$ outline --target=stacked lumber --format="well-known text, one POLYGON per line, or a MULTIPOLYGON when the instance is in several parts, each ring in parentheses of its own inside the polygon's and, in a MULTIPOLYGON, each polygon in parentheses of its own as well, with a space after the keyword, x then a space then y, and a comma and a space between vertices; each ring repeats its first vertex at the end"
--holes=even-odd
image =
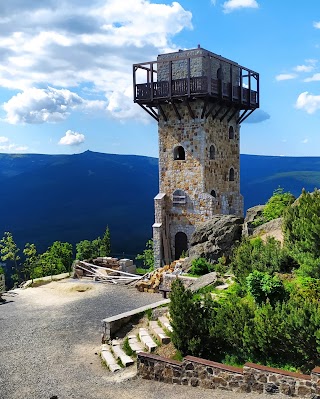
POLYGON ((161 284, 163 280, 163 278, 166 273, 172 273, 177 272, 177 267, 181 267, 181 260, 180 260, 172 262, 170 265, 167 265, 161 268, 159 268, 152 272, 147 274, 144 278, 143 280, 137 282, 135 285, 138 290, 138 291, 143 292, 155 293, 159 292, 159 287, 161 284))

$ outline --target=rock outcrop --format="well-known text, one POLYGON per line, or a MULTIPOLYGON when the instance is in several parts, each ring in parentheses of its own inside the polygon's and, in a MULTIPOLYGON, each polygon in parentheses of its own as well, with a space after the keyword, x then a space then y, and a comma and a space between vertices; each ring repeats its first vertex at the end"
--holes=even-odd
POLYGON ((258 236, 262 238, 262 240, 264 240, 268 237, 273 237, 277 240, 283 243, 284 238, 282 228, 283 220, 282 218, 278 218, 270 221, 262 225, 255 228, 252 232, 252 236, 258 236))
POLYGON ((244 218, 243 230, 242 235, 246 237, 252 235, 253 231, 255 227, 254 222, 260 219, 261 219, 263 210, 265 206, 266 205, 257 205, 247 210, 245 220, 244 218))
POLYGON ((203 223, 198 226, 197 227, 191 238, 190 244, 189 255, 190 259, 204 257, 213 263, 217 263, 219 258, 223 256, 229 256, 235 243, 241 239, 243 218, 233 215, 215 215, 210 220, 203 223))

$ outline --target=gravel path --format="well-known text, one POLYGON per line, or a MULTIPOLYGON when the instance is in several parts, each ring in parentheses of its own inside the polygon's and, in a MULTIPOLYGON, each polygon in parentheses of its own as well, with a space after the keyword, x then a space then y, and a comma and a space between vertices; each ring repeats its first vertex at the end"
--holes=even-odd
MULTIPOLYGON (((49 399, 55 396, 59 399, 75 398, 80 399, 139 399, 174 398, 233 399, 256 398, 257 395, 230 393, 177 386, 130 378, 134 373, 134 369, 114 374, 110 373, 101 363, 98 353, 101 341, 101 319, 160 300, 161 296, 154 294, 144 294, 128 288, 89 282, 82 283, 67 280, 51 283, 42 287, 11 291, 3 297, 8 301, 0 307, 0 399, 49 399), (79 289, 86 292, 78 292, 79 289)), ((259 399, 264 399, 264 395, 259 395, 259 399)))

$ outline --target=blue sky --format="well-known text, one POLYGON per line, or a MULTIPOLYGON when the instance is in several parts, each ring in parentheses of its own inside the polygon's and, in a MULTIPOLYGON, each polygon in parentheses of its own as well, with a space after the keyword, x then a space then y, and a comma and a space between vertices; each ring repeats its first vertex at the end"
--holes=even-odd
POLYGON ((111 153, 158 156, 157 124, 132 101, 132 64, 156 59, 157 54, 184 49, 202 47, 221 55, 260 73, 261 110, 241 126, 241 153, 252 154, 297 156, 320 156, 320 0, 297 1, 261 0, 181 0, 176 2, 161 0, 41 0, 13 0, 0 3, 0 129, 0 152, 23 153, 76 153, 88 150, 111 153))

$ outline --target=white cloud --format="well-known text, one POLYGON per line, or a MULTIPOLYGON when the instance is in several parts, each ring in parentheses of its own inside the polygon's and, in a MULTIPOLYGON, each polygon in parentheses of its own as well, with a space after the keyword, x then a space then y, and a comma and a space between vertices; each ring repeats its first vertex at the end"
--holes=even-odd
POLYGON ((49 87, 46 89, 38 89, 34 88, 26 89, 25 91, 14 96, 6 103, 4 103, 3 107, 7 114, 6 121, 11 124, 27 123, 32 124, 37 124, 47 122, 59 122, 66 119, 72 110, 81 109, 87 109, 87 110, 106 107, 106 103, 97 100, 93 101, 85 100, 78 95, 66 89, 59 90, 49 87))
POLYGON ((320 29, 320 21, 318 22, 314 22, 313 25, 316 29, 320 29))
POLYGON ((229 1, 225 1, 222 7, 223 7, 223 11, 226 13, 228 13, 240 8, 257 8, 260 6, 259 5, 256 0, 227 0, 229 1))
POLYGON ((312 114, 318 110, 320 109, 320 95, 314 95, 307 93, 309 92, 304 92, 299 95, 295 105, 297 109, 300 109, 305 110, 308 114, 312 114))
POLYGON ((312 72, 310 71, 314 70, 314 66, 312 65, 299 65, 294 68, 294 70, 297 72, 312 72))
POLYGON ((66 145, 73 146, 82 144, 85 140, 85 136, 83 134, 69 130, 64 134, 66 135, 62 137, 59 142, 60 145, 66 145))
POLYGON ((0 136, 0 143, 5 143, 9 141, 9 138, 2 136, 0 136))
POLYGON ((28 147, 26 146, 20 146, 13 143, 9 143, 5 145, 0 145, 0 151, 13 153, 18 152, 24 152, 28 150, 28 147))
POLYGON ((320 81, 320 73, 317 73, 312 76, 308 78, 304 79, 304 83, 305 82, 320 81))
MULTIPOLYGON (((132 63, 154 60, 158 53, 177 50, 172 38, 184 29, 192 29, 192 14, 175 1, 170 4, 152 3, 152 0, 127 0, 119 5, 119 0, 94 0, 88 1, 70 0, 66 2, 58 0, 44 0, 40 2, 24 2, 18 1, 0 2, 0 27, 1 45, 0 86, 21 91, 23 106, 27 97, 25 93, 36 88, 50 87, 67 89, 78 94, 82 98, 86 97, 80 91, 97 95, 91 99, 100 99, 103 95, 109 105, 108 114, 117 118, 144 117, 144 113, 132 101, 132 92, 128 94, 132 86, 132 63)), ((7 120, 16 123, 22 121, 26 123, 39 123, 64 119, 73 108, 66 104, 66 112, 58 104, 56 113, 38 110, 39 101, 29 101, 28 113, 21 116, 18 107, 11 118, 8 114, 7 120), (35 105, 34 111, 30 105, 35 105)), ((17 94, 13 100, 18 101, 17 94)))
POLYGON ((309 141, 309 139, 307 138, 304 139, 300 142, 303 144, 307 144, 309 141))
POLYGON ((280 81, 294 79, 298 76, 297 75, 292 73, 288 73, 284 74, 281 74, 277 75, 275 79, 278 81, 280 81))

